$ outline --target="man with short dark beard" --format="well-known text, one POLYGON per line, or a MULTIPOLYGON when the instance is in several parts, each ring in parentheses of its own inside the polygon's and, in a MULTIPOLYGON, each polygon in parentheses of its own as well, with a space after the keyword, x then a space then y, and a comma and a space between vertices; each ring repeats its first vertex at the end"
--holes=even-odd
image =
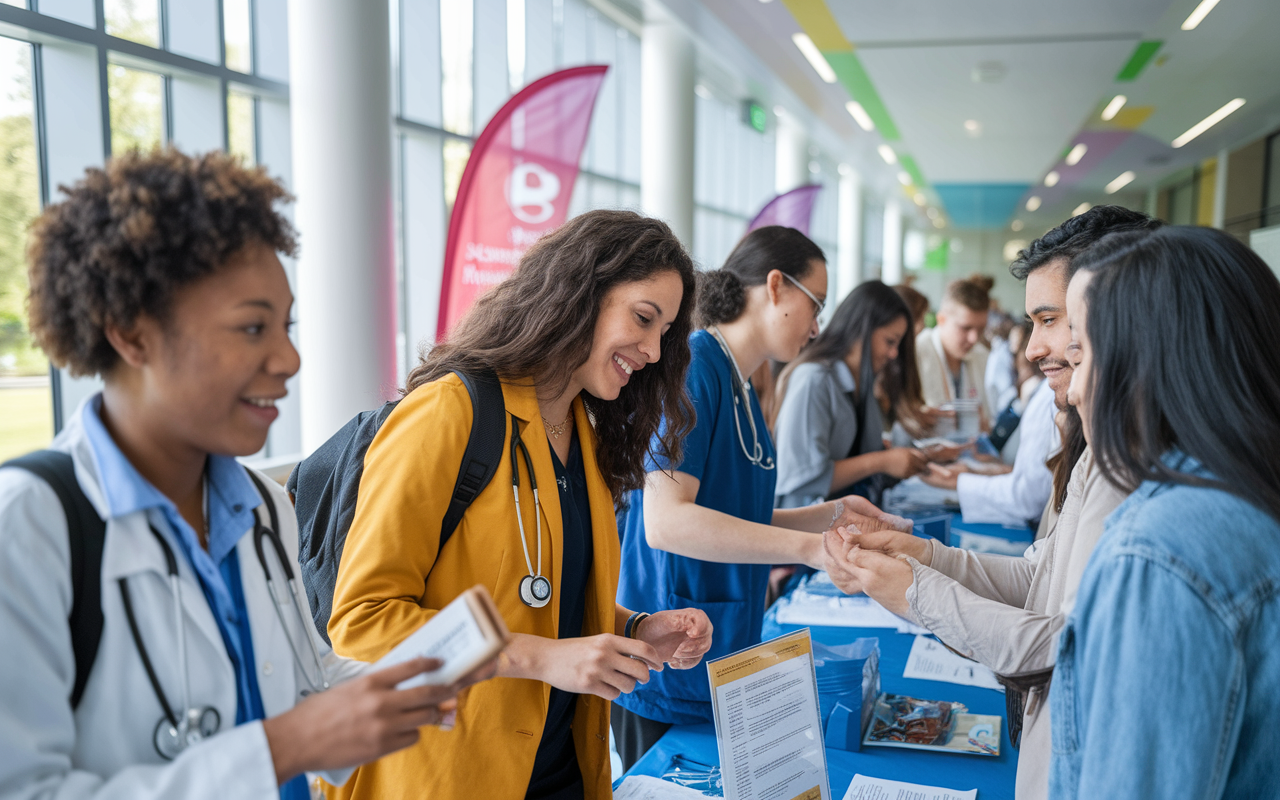
MULTIPOLYGON (((826 533, 826 567, 834 582, 845 592, 864 591, 892 611, 930 630, 949 646, 1009 679, 1006 683, 1011 740, 1021 744, 1016 791, 1018 800, 1047 798, 1051 745, 1047 693, 1058 648, 1058 635, 1073 605, 1082 574, 1102 530, 1104 520, 1126 496, 1099 475, 1088 448, 1073 447, 1068 435, 1067 452, 1082 452, 1077 462, 1060 465, 1070 472, 1070 482, 1048 502, 1041 524, 1042 538, 1022 557, 976 554, 896 531, 859 532, 852 528, 826 533)), ((1067 221, 1030 245, 1010 268, 1014 275, 1026 281, 1026 310, 1034 325, 1026 356, 1039 362, 1059 408, 1064 408, 1072 371, 1066 357, 1072 338, 1066 315, 1066 296, 1074 259, 1109 233, 1160 227, 1161 222, 1117 206, 1100 206, 1067 221)))

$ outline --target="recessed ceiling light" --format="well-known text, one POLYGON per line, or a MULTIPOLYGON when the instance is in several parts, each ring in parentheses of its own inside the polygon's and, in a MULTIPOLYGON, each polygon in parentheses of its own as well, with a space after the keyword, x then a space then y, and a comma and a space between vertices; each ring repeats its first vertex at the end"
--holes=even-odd
POLYGON ((897 176, 898 180, 902 185, 906 186, 910 185, 912 180, 910 174, 904 171, 900 171, 897 176))
POLYGON ((835 83, 837 79, 835 72, 808 35, 803 33, 792 34, 792 40, 811 66, 824 82, 835 83))
POLYGON ((1077 165, 1086 153, 1088 149, 1087 145, 1083 143, 1077 143, 1068 153, 1064 160, 1067 165, 1072 166, 1077 165))
POLYGON ((1075 217, 1085 213, 1091 209, 1092 205, 1087 202, 1082 202, 1074 209, 1071 216, 1075 217))
POLYGON ((1034 212, 1041 206, 1042 200, 1038 195, 1032 195, 1026 202, 1025 206, 1026 210, 1034 212))
POLYGON ((1181 25, 1181 29, 1185 31, 1191 30, 1197 27, 1200 23, 1213 9, 1218 4, 1219 0, 1202 0, 1181 25))
POLYGON ((1011 229, 1016 232, 1023 230, 1024 226, 1023 221, 1019 219, 1015 219, 1011 224, 1011 229))
POLYGON ((1136 173, 1130 170, 1123 173, 1106 185, 1105 190, 1107 194, 1113 194, 1131 182, 1136 178, 1136 173))
POLYGON ((926 212, 926 215, 931 219, 937 219, 940 213, 937 208, 933 207, 929 207, 926 212))
POLYGON ((1116 95, 1108 104, 1101 113, 1101 119, 1105 121, 1109 121, 1113 119, 1127 101, 1126 95, 1116 95))
POLYGON ((1236 98, 1228 103, 1172 141, 1172 147, 1179 148, 1191 141, 1244 105, 1246 101, 1242 98, 1236 98))
POLYGON ((887 164, 893 164, 897 163, 897 156, 893 149, 888 144, 882 144, 877 148, 879 154, 887 164))
POLYGON ((946 227, 945 219, 940 216, 933 220, 933 223, 936 228, 941 229, 946 227))
POLYGON ((850 100, 846 104, 846 108, 848 112, 862 129, 869 132, 874 130, 874 124, 870 117, 862 106, 858 102, 850 100))
POLYGON ((913 201, 919 206, 923 206, 927 204, 927 199, 925 195, 921 192, 917 192, 913 197, 913 201))
POLYGON ((842 176, 850 176, 854 175, 854 170, 850 165, 843 163, 838 165, 837 171, 842 176))
POLYGON ((1060 174, 1056 171, 1051 171, 1044 177, 1044 185, 1047 187, 1053 187, 1060 181, 1060 174))
POLYGON ((696 95, 704 99, 712 99, 712 94, 708 88, 701 84, 697 84, 694 91, 696 95))
POLYGON ((976 120, 971 119, 964 122, 964 127, 969 134, 976 137, 982 133, 982 125, 976 120))
POLYGON ((973 69, 971 73, 971 78, 974 83, 994 83, 1002 81, 1008 71, 1006 65, 999 61, 993 60, 979 63, 973 69))

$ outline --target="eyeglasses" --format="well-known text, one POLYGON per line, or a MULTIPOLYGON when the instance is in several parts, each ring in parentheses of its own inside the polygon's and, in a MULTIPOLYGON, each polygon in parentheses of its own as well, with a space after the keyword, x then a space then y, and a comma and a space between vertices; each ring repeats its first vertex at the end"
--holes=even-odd
POLYGON ((815 305, 814 319, 818 319, 825 307, 825 301, 818 298, 808 289, 795 278, 784 272, 780 273, 796 287, 806 295, 815 305))

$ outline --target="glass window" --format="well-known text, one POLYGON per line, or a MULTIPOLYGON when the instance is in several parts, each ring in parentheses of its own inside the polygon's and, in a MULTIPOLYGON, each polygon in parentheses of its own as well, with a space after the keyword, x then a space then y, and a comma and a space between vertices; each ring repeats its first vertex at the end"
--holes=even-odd
POLYGON ((225 60, 227 68, 247 74, 252 73, 252 49, 250 0, 223 0, 225 44, 225 60))
POLYGON ((164 140, 163 80, 159 74, 129 68, 111 63, 108 67, 108 91, 110 108, 112 153, 119 154, 134 149, 146 152, 160 145, 164 140))
POLYGON ((229 152, 242 157, 247 164, 254 165, 257 161, 255 100, 251 95, 235 92, 229 92, 227 98, 227 117, 229 152))
POLYGON ((526 11, 525 0, 507 0, 507 38, 509 81, 510 92, 514 94, 525 85, 526 54, 526 24, 525 17, 526 11))
POLYGON ((16 6, 20 8, 27 8, 27 4, 26 0, 0 0, 0 3, 16 6))
POLYGON ((39 210, 38 167, 33 109, 31 45, 0 36, 0 461, 47 445, 53 435, 53 415, 48 362, 29 336, 25 303, 28 285, 24 254, 27 227, 39 210))
POLYGON ((442 146, 444 167, 443 178, 445 198, 450 214, 458 191, 463 173, 471 151, 471 143, 462 140, 447 138, 442 146))
POLYGON ((156 47, 160 46, 158 0, 104 0, 104 9, 107 34, 156 47))
POLYGON ((440 4, 441 24, 442 96, 443 127, 450 132, 465 135, 472 135, 473 84, 472 80, 473 54, 473 0, 449 0, 440 4))

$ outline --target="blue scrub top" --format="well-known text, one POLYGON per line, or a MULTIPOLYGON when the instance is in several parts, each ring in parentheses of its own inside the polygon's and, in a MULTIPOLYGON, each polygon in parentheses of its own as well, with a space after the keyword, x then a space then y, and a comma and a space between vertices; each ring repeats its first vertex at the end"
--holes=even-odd
MULTIPOLYGON (((617 601, 626 607, 649 612, 695 606, 705 611, 714 626, 713 643, 703 662, 760 643, 770 565, 715 564, 651 548, 645 538, 642 489, 628 494, 628 509, 619 513, 618 525, 622 541, 622 567, 617 601)), ((683 460, 673 468, 701 480, 695 503, 751 522, 770 524, 777 471, 749 463, 734 425, 734 367, 710 332, 696 331, 690 338, 692 357, 685 384, 696 413, 696 426, 683 442, 683 460)), ((650 681, 614 702, 650 720, 676 724, 704 723, 713 720, 709 684, 705 665, 689 669, 652 673, 650 681)), ((767 464, 777 456, 757 398, 750 392, 750 412, 754 418, 767 464)), ((664 459, 650 455, 647 471, 665 470, 673 467, 664 459)), ((739 409, 742 438, 750 449, 751 435, 744 409, 739 409)))

